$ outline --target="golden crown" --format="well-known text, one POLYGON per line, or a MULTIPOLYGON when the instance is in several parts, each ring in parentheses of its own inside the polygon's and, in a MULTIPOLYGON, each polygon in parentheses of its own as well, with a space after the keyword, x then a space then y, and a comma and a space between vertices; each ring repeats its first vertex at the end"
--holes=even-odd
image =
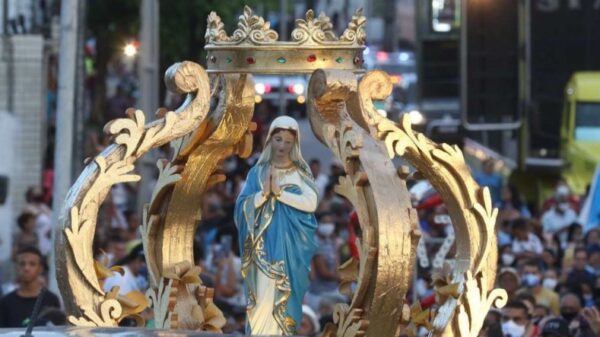
POLYGON ((313 10, 308 10, 305 19, 296 19, 295 28, 291 34, 292 41, 278 41, 278 33, 270 28, 270 23, 259 16, 255 15, 250 7, 245 6, 244 13, 240 15, 237 27, 232 36, 228 36, 221 19, 215 12, 211 12, 207 20, 206 40, 207 60, 207 72, 212 73, 311 73, 317 69, 325 68, 329 69, 350 70, 356 72, 362 72, 364 43, 366 35, 364 28, 367 19, 362 15, 362 9, 357 10, 347 28, 340 37, 336 36, 330 18, 323 13, 315 17, 313 10))

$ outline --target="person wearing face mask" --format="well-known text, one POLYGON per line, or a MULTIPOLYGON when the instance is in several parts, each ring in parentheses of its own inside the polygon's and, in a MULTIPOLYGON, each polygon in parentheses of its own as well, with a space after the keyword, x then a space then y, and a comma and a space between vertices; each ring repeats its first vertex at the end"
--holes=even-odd
POLYGON ((523 266, 522 273, 522 284, 524 288, 520 292, 530 293, 535 298, 536 304, 545 306, 549 308, 553 314, 558 315, 560 311, 559 300, 558 294, 552 290, 543 286, 541 273, 539 265, 536 261, 530 260, 523 266))
POLYGON ((317 250, 313 258, 314 278, 311 282, 309 288, 306 298, 307 303, 313 310, 318 311, 319 307, 319 301, 323 295, 338 292, 338 284, 340 277, 337 270, 340 264, 334 237, 335 227, 332 214, 327 213, 319 215, 319 224, 317 230, 317 250))
POLYGON ((505 267, 509 267, 513 265, 515 261, 515 257, 513 253, 512 252, 512 245, 505 245, 500 248, 501 255, 500 253, 500 264, 505 267))
POLYGON ((503 315, 502 334, 506 337, 530 337, 537 336, 537 327, 533 324, 531 322, 527 307, 520 301, 512 301, 505 306, 502 310, 503 315))
POLYGON ((581 314, 582 312, 582 306, 580 297, 573 293, 566 293, 561 297, 560 304, 561 310, 560 315, 568 324, 570 330, 574 336, 589 337, 595 336, 589 324, 581 314))
POLYGON ((569 190, 567 186, 562 185, 557 189, 556 196, 556 204, 550 208, 542 215, 541 220, 543 228, 545 234, 549 234, 551 235, 558 234, 563 250, 566 246, 569 226, 577 220, 577 214, 570 204, 568 199, 569 195, 569 190))
POLYGON ((543 276, 544 278, 542 282, 542 286, 553 291, 556 291, 556 289, 559 283, 557 271, 553 269, 549 269, 545 271, 543 276))

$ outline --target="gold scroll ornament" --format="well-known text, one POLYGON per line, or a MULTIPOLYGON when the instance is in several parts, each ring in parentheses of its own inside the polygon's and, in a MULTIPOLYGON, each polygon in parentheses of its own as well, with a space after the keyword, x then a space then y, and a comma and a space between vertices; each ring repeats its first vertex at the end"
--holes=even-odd
MULTIPOLYGON (((503 289, 493 289, 496 271, 497 251, 494 227, 497 211, 492 207, 490 194, 487 188, 480 188, 472 178, 458 147, 434 143, 421 134, 413 131, 408 116, 403 116, 399 125, 376 113, 372 100, 385 98, 391 93, 392 85, 388 75, 381 71, 370 71, 356 84, 348 72, 325 71, 319 70, 314 73, 310 83, 309 94, 311 121, 315 134, 328 145, 345 165, 348 177, 340 181, 341 191, 346 190, 347 180, 367 181, 370 186, 378 179, 393 181, 393 176, 385 172, 389 159, 398 156, 409 162, 421 176, 429 180, 442 197, 449 210, 456 236, 457 251, 455 269, 445 268, 433 275, 439 308, 434 312, 423 312, 416 304, 411 310, 403 303, 407 288, 406 282, 411 279, 412 270, 401 263, 414 260, 418 232, 413 219, 391 218, 375 221, 370 216, 406 206, 388 198, 379 199, 358 198, 351 193, 344 193, 356 207, 364 234, 360 263, 348 263, 342 267, 347 283, 354 279, 348 276, 354 274, 359 283, 350 307, 339 306, 333 317, 338 326, 327 329, 327 336, 394 336, 409 323, 411 328, 426 327, 432 336, 477 336, 486 314, 493 304, 500 308, 506 303, 507 295, 503 289), (349 156, 335 149, 347 149, 352 142, 347 130, 361 135, 363 146, 350 146, 354 159, 358 154, 360 161, 348 160, 349 156), (376 151, 365 146, 367 138, 385 152, 388 158, 371 158, 367 161, 360 158, 364 151, 372 155, 376 151), (356 300, 386 284, 395 284, 385 295, 367 297, 371 300, 361 304, 356 300), (386 273, 387 268, 404 270, 399 282, 391 275, 386 273), (386 300, 393 294, 399 294, 399 299, 394 308, 386 307, 386 300), (357 322, 369 322, 367 329, 353 329, 348 319, 357 322), (393 245, 386 241, 389 236, 400 238, 400 245, 393 245), (375 249, 378 253, 374 263, 370 263, 368 252, 375 249), (385 306, 388 322, 379 321, 386 314, 375 311, 385 306), (389 232, 380 230, 386 222, 394 223, 389 232), (370 287, 366 285, 364 275, 369 275, 370 287), (407 235, 406 228, 412 228, 412 237, 407 235), (388 323, 396 318, 393 327, 388 323), (372 247, 364 249, 371 241, 372 247), (372 165, 372 172, 368 168, 368 164, 372 165)), ((371 188, 374 194, 392 190, 388 182, 385 187, 371 188)), ((401 166, 398 176, 403 180, 408 177, 408 169, 401 166)), ((408 206, 406 214, 413 214, 414 210, 408 206)), ((354 184, 354 191, 359 190, 359 184, 354 184)), ((394 192, 403 191, 395 187, 394 192)))
POLYGON ((217 332, 225 325, 225 319, 220 311, 212 302, 212 290, 202 286, 199 277, 200 268, 194 267, 193 244, 198 222, 201 218, 200 209, 202 198, 207 189, 215 184, 225 180, 225 176, 217 171, 222 160, 232 155, 238 155, 244 158, 251 154, 252 146, 252 131, 256 126, 251 122, 254 106, 254 85, 249 75, 219 75, 213 78, 213 86, 217 95, 218 103, 195 132, 172 142, 173 156, 170 161, 162 160, 157 163, 160 171, 151 202, 144 208, 143 223, 141 230, 152 287, 147 291, 154 308, 156 327, 166 329, 196 329, 217 332))
MULTIPOLYGON (((121 118, 112 121, 105 126, 105 132, 112 137, 112 143, 88 164, 68 193, 59 218, 59 223, 55 235, 56 270, 58 282, 70 323, 79 326, 117 326, 122 319, 130 314, 142 312, 147 305, 147 301, 136 297, 138 302, 133 304, 117 297, 118 288, 113 288, 108 294, 102 290, 102 278, 107 277, 106 272, 94 259, 92 248, 96 225, 98 210, 113 185, 120 183, 139 181, 140 177, 133 172, 135 161, 150 150, 161 146, 175 139, 180 138, 198 128, 207 115, 210 95, 208 75, 200 66, 191 62, 182 62, 172 66, 166 71, 165 80, 168 88, 178 93, 187 93, 186 101, 177 111, 161 112, 158 120, 146 124, 144 112, 130 108, 127 112, 128 118, 121 118), (127 310, 131 305, 135 305, 133 310, 127 310)), ((138 324, 144 323, 138 319, 138 324)))

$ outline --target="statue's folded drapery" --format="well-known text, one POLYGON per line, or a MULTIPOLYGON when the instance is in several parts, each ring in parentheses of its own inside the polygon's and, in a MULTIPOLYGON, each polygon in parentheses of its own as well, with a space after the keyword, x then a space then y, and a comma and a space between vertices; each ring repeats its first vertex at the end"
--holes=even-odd
POLYGON ((281 195, 263 196, 263 183, 268 178, 269 164, 265 163, 254 166, 248 174, 245 185, 236 203, 235 220, 239 233, 239 242, 242 254, 242 275, 245 280, 245 288, 248 305, 247 334, 280 334, 289 335, 294 334, 300 323, 302 315, 301 308, 303 297, 309 285, 309 274, 310 262, 316 248, 314 233, 317 227, 316 219, 313 214, 317 204, 317 194, 315 184, 306 172, 295 165, 291 168, 281 172, 281 195))

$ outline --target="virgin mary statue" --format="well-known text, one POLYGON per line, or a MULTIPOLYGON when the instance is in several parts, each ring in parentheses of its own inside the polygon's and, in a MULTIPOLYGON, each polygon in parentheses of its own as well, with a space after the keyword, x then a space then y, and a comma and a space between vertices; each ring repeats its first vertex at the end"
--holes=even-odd
POLYGON ((253 335, 293 335, 301 322, 302 312, 302 300, 309 284, 309 265, 316 248, 314 235, 317 225, 313 212, 317 209, 317 189, 310 170, 300 151, 300 136, 298 124, 292 117, 283 116, 275 119, 271 124, 264 149, 256 165, 249 171, 244 188, 236 201, 235 214, 235 222, 239 232, 239 242, 242 253, 242 271, 247 301, 247 314, 246 333, 253 335))

